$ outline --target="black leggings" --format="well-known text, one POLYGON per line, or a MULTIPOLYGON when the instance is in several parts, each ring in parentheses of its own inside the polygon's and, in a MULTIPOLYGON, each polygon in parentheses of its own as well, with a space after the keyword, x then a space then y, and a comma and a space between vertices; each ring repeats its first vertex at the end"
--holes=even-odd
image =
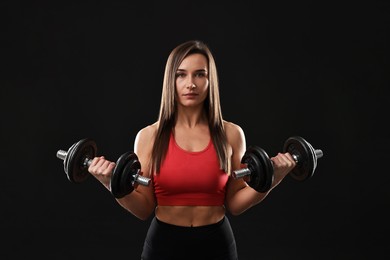
POLYGON ((141 257, 142 260, 172 260, 176 259, 185 260, 193 259, 212 260, 238 260, 235 238, 228 218, 225 216, 222 220, 217 223, 209 225, 197 227, 184 227, 168 224, 160 221, 154 216, 146 236, 141 257))

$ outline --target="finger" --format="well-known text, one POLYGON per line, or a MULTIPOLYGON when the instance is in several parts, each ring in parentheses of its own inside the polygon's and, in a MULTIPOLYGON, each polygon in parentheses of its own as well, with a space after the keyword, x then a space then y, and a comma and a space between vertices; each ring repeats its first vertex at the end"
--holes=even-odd
POLYGON ((100 168, 105 161, 104 156, 99 156, 101 157, 96 157, 93 159, 93 163, 91 163, 91 164, 88 170, 89 170, 90 173, 95 174, 99 174, 103 171, 100 171, 100 168))
POLYGON ((284 154, 285 156, 289 158, 289 159, 295 163, 296 162, 294 158, 291 154, 287 152, 287 153, 284 154))
POLYGON ((90 164, 88 168, 88 170, 91 174, 95 174, 96 173, 97 165, 101 159, 101 157, 94 157, 90 164))
POLYGON ((293 160, 290 160, 290 159, 286 154, 278 153, 277 156, 273 157, 272 160, 274 162, 274 166, 277 168, 284 167, 292 167, 294 164, 293 160))
POLYGON ((276 156, 270 158, 273 163, 273 165, 274 167, 279 165, 279 158, 276 156))
POLYGON ((111 162, 107 160, 105 160, 99 168, 98 171, 101 175, 109 175, 110 173, 110 171, 106 169, 109 167, 109 166, 111 162))
POLYGON ((284 153, 286 154, 280 154, 280 157, 279 157, 282 162, 283 160, 283 166, 287 168, 290 168, 291 169, 295 167, 296 163, 295 161, 290 154, 284 153))
POLYGON ((100 157, 94 157, 91 162, 89 167, 94 167, 98 161, 99 161, 100 157))
POLYGON ((273 159, 273 161, 277 164, 283 164, 285 162, 285 158, 282 157, 284 157, 283 154, 279 153, 275 156, 271 158, 273 159))
POLYGON ((102 174, 106 176, 111 176, 111 175, 116 164, 114 162, 110 162, 108 160, 106 165, 105 163, 105 168, 102 174))
POLYGON ((104 157, 105 156, 100 156, 98 160, 95 165, 96 168, 100 168, 105 162, 106 161, 104 157))

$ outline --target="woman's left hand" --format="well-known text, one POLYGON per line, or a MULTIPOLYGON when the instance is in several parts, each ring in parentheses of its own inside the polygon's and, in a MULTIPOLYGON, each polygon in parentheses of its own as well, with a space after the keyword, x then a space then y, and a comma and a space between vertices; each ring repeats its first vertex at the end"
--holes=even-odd
POLYGON ((296 165, 296 163, 290 153, 279 153, 275 156, 270 158, 273 163, 274 173, 274 180, 272 186, 272 188, 278 185, 284 178, 296 165))

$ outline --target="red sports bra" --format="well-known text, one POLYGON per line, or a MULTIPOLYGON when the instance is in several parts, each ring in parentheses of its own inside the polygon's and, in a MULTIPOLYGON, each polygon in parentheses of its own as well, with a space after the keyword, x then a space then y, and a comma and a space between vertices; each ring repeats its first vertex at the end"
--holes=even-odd
POLYGON ((226 188, 226 184, 228 180, 228 174, 221 170, 217 154, 213 144, 212 139, 204 150, 197 152, 190 152, 179 147, 174 138, 173 134, 171 134, 168 150, 165 158, 160 167, 160 172, 153 176, 154 187, 158 205, 173 206, 185 205, 188 206, 220 206, 224 204, 226 188))

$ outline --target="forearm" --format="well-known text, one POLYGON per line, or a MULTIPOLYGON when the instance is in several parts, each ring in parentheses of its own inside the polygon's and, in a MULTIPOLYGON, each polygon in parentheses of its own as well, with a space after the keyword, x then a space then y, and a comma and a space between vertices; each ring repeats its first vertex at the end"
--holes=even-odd
POLYGON ((116 199, 119 204, 125 209, 141 220, 146 220, 154 211, 155 207, 155 203, 149 200, 145 195, 140 192, 136 190, 132 190, 134 191, 127 195, 122 198, 116 199))
POLYGON ((252 188, 248 186, 246 186, 236 192, 229 200, 227 204, 228 206, 229 211, 234 215, 239 215, 256 205, 258 204, 266 198, 270 191, 269 191, 262 193, 258 192, 252 188))

